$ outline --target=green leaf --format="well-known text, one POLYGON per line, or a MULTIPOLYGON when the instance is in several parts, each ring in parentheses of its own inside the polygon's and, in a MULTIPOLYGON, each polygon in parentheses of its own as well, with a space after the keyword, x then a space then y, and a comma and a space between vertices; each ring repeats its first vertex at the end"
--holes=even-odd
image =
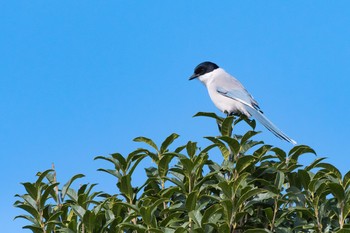
POLYGON ((97 171, 101 171, 109 174, 118 178, 119 179, 121 179, 122 174, 118 171, 114 169, 106 169, 101 168, 97 169, 97 171))
POLYGON ((41 195, 40 200, 40 204, 39 208, 42 209, 44 208, 46 202, 49 197, 49 195, 53 190, 54 192, 54 188, 59 184, 57 183, 53 183, 55 184, 52 184, 46 187, 44 193, 41 195))
POLYGON ((279 190, 281 190, 284 183, 285 177, 284 173, 280 171, 277 171, 275 182, 275 187, 279 190))
POLYGON ((272 147, 271 145, 264 145, 262 146, 253 153, 253 157, 254 156, 258 158, 258 160, 262 160, 264 155, 266 155, 267 151, 268 153, 272 147))
POLYGON ((334 166, 328 163, 318 163, 315 167, 322 168, 326 169, 329 172, 335 175, 337 177, 335 178, 341 179, 341 174, 339 170, 334 166))
POLYGON ((39 222, 40 222, 40 214, 37 209, 29 205, 25 204, 18 204, 15 206, 24 210, 30 214, 39 222))
POLYGON ((189 159, 185 157, 180 157, 180 162, 183 167, 183 174, 187 175, 188 178, 191 178, 188 176, 190 176, 192 172, 194 167, 194 163, 189 159))
POLYGON ((244 134, 241 140, 241 144, 245 144, 249 139, 257 134, 261 133, 260 132, 252 131, 248 131, 248 132, 244 134))
POLYGON ((306 153, 311 153, 315 155, 316 155, 316 153, 313 149, 306 145, 298 145, 291 149, 288 155, 290 158, 296 161, 297 161, 299 156, 306 153))
POLYGON ((78 205, 71 205, 71 207, 73 210, 79 217, 80 218, 82 219, 84 217, 86 210, 82 207, 78 205))
POLYGON ((230 228, 229 228, 228 224, 224 223, 219 226, 219 231, 218 232, 223 233, 226 232, 224 233, 229 232, 230 232, 230 228))
POLYGON ((221 125, 221 134, 224 136, 230 137, 231 136, 233 127, 232 126, 234 118, 233 116, 229 116, 225 118, 221 125))
POLYGON ((124 170, 122 171, 126 171, 128 167, 128 163, 127 163, 125 158, 124 157, 124 156, 119 153, 114 153, 110 155, 112 156, 112 158, 117 161, 118 161, 118 165, 116 166, 117 170, 118 168, 124 170))
POLYGON ((129 200, 129 201, 133 199, 133 191, 131 183, 131 177, 128 173, 128 175, 124 175, 118 183, 118 188, 119 188, 121 193, 125 195, 129 200))
MULTIPOLYGON (((124 157, 119 153, 115 153, 111 154, 111 157, 99 156, 95 157, 94 160, 100 159, 108 161, 114 164, 116 170, 122 170, 124 172, 127 168, 127 163, 124 157)), ((105 168, 104 171, 106 170, 105 168)))
POLYGON ((246 153, 249 150, 254 147, 258 145, 263 144, 263 141, 258 141, 248 140, 246 143, 242 144, 241 143, 240 149, 240 153, 241 155, 246 153))
POLYGON ((154 141, 146 137, 137 137, 133 140, 136 142, 143 142, 147 144, 153 148, 158 152, 159 151, 157 145, 153 142, 154 141))
POLYGON ((218 116, 214 113, 208 112, 200 112, 196 113, 193 117, 203 116, 206 117, 213 118, 220 122, 223 122, 223 118, 218 116))
POLYGON ((232 186, 227 180, 225 180, 221 182, 218 184, 218 188, 219 186, 222 192, 225 196, 226 198, 231 199, 233 195, 232 186))
POLYGON ((341 229, 335 232, 336 233, 350 233, 350 229, 341 229))
POLYGON ((255 162, 255 158, 252 156, 251 156, 245 155, 247 156, 242 156, 237 159, 236 169, 238 173, 240 173, 244 171, 244 169, 245 169, 253 163, 255 162))
POLYGON ((28 194, 35 200, 37 199, 38 194, 38 190, 35 185, 29 182, 25 182, 27 183, 21 183, 25 188, 28 194))
POLYGON ((318 189, 323 186, 327 184, 326 183, 325 179, 321 178, 313 177, 313 178, 310 182, 308 188, 309 191, 313 192, 317 192, 318 189))
POLYGON ((169 168, 169 164, 171 160, 172 160, 175 155, 174 153, 167 153, 162 156, 163 157, 159 160, 158 165, 158 171, 159 175, 161 178, 167 175, 169 168))
POLYGON ((47 223, 49 223, 55 221, 57 218, 58 220, 58 218, 63 212, 62 211, 58 211, 58 212, 52 214, 48 220, 47 223))
POLYGON ((197 144, 198 143, 189 141, 186 145, 186 150, 189 157, 192 158, 194 157, 197 149, 197 144))
POLYGON ((150 228, 146 230, 148 231, 146 232, 153 233, 166 233, 168 232, 155 228, 150 228))
POLYGON ((225 144, 218 139, 214 137, 204 137, 207 139, 213 142, 220 150, 225 160, 229 160, 228 159, 230 155, 230 152, 225 145, 225 144))
POLYGON ((117 204, 121 206, 124 206, 130 209, 131 209, 137 213, 138 211, 139 213, 139 208, 137 206, 124 202, 118 202, 117 204))
POLYGON ((125 231, 128 230, 136 230, 136 232, 141 233, 146 232, 147 228, 146 227, 139 224, 134 224, 126 222, 124 222, 119 224, 119 227, 122 227, 120 228, 125 230, 122 232, 134 232, 132 231, 125 231))
POLYGON ((225 213, 225 219, 229 220, 226 222, 229 222, 232 217, 234 209, 233 210, 233 205, 232 200, 228 199, 223 199, 220 203, 223 208, 223 213, 225 213))
POLYGON ((194 192, 191 192, 188 196, 186 200, 185 206, 188 211, 189 212, 196 209, 197 199, 198 194, 197 191, 192 191, 194 192))
POLYGON ((61 228, 63 229, 58 229, 55 231, 62 233, 76 233, 76 231, 74 231, 68 228, 61 228))
POLYGON ((42 180, 45 178, 48 173, 53 172, 55 171, 51 169, 49 169, 43 172, 39 172, 38 171, 37 176, 39 176, 36 182, 35 183, 36 188, 40 187, 41 185, 42 180))
POLYGON ((156 211, 158 206, 161 204, 163 204, 169 201, 169 199, 167 198, 162 198, 155 200, 151 205, 151 214, 154 215, 155 211, 156 211))
POLYGON ((227 143, 230 148, 232 153, 234 154, 232 155, 238 155, 240 152, 240 143, 234 138, 225 136, 222 136, 218 138, 220 139, 227 143))
POLYGON ((305 167, 305 170, 308 171, 309 171, 316 167, 322 160, 327 159, 324 157, 320 158, 318 158, 314 160, 311 164, 305 167))
POLYGON ((239 174, 238 178, 235 179, 233 185, 232 184, 233 192, 233 193, 237 193, 239 189, 243 187, 244 182, 247 183, 247 179, 250 174, 251 173, 245 172, 240 174, 239 174))
POLYGON ((181 146, 177 148, 176 148, 174 152, 176 153, 180 153, 182 150, 186 148, 186 145, 182 145, 184 146, 181 146))
POLYGON ((14 220, 18 218, 22 218, 27 220, 31 222, 35 225, 36 224, 38 224, 38 222, 33 216, 29 215, 18 215, 16 216, 15 216, 14 220))
POLYGON ((236 121, 235 119, 234 125, 236 125, 243 120, 244 121, 254 130, 256 126, 256 121, 254 119, 252 120, 248 118, 248 117, 243 114, 242 113, 236 121))
POLYGON ((151 226, 152 222, 152 217, 150 209, 152 209, 148 206, 141 206, 140 209, 140 213, 143 221, 147 226, 151 226))
POLYGON ((139 156, 130 169, 129 168, 128 174, 132 175, 137 166, 137 165, 148 155, 144 154, 140 156, 139 156))
POLYGON ((246 233, 272 233, 272 231, 270 231, 267 229, 249 229, 244 232, 246 233))
POLYGON ((66 195, 70 197, 70 198, 73 202, 77 203, 78 199, 78 197, 77 193, 74 189, 70 188, 69 188, 66 193, 66 195))
POLYGON ((310 182, 311 179, 309 174, 307 170, 300 169, 299 171, 298 169, 298 174, 299 180, 303 186, 304 189, 307 190, 309 186, 310 182))
POLYGON ((257 195, 257 194, 266 193, 266 190, 261 189, 259 188, 255 188, 257 189, 253 189, 246 192, 240 197, 237 203, 237 206, 241 206, 244 202, 253 197, 257 195))
MULTIPOLYGON (((180 216, 183 214, 180 212, 175 212, 168 214, 164 219, 160 221, 160 227, 170 226, 174 223, 176 223, 182 221, 182 217, 180 220, 180 216)), ((173 230, 172 232, 174 232, 173 230)))
POLYGON ((172 134, 165 139, 161 145, 160 152, 161 154, 165 153, 169 145, 173 143, 173 141, 179 137, 179 135, 174 133, 172 134))
POLYGON ((183 191, 182 192, 186 191, 186 189, 184 183, 182 181, 172 177, 171 178, 167 177, 165 177, 163 178, 173 183, 179 188, 181 188, 179 189, 183 191))
POLYGON ((271 207, 267 207, 269 208, 265 208, 264 211, 266 216, 270 223, 272 222, 273 218, 273 211, 271 207))
POLYGON ((149 151, 149 150, 143 148, 139 148, 135 150, 128 154, 128 155, 126 159, 126 163, 129 164, 134 161, 138 160, 143 157, 148 155, 149 151))
POLYGON ((193 210, 189 212, 188 215, 195 223, 197 226, 198 227, 200 228, 201 226, 202 219, 202 215, 200 211, 198 210, 193 210))
POLYGON ((29 229, 34 233, 42 233, 43 231, 41 227, 32 225, 30 226, 28 225, 21 228, 25 229, 29 229))
POLYGON ((216 145, 214 144, 212 144, 206 147, 202 150, 201 149, 200 153, 207 153, 212 149, 216 147, 216 145))
POLYGON ((339 202, 343 202, 345 198, 345 192, 343 188, 340 184, 334 183, 329 183, 328 186, 330 190, 334 196, 337 200, 339 202))
POLYGON ((343 178, 343 186, 346 190, 347 189, 350 183, 350 171, 346 173, 343 178))
POLYGON ((188 231, 184 228, 182 227, 181 227, 177 227, 174 233, 184 233, 188 231))
POLYGON ((275 152, 276 156, 278 157, 281 162, 285 161, 287 156, 285 152, 286 151, 284 151, 281 149, 277 147, 275 147, 271 149, 271 151, 275 152))
POLYGON ((215 205, 211 205, 208 209, 207 208, 204 212, 202 219, 202 225, 204 225, 208 223, 217 224, 219 223, 217 222, 221 219, 222 213, 222 207, 218 204, 213 204, 215 205))
POLYGON ((70 186, 76 179, 84 177, 84 175, 82 174, 79 174, 75 175, 63 186, 61 194, 61 198, 64 200, 65 197, 69 188, 70 188, 70 186))

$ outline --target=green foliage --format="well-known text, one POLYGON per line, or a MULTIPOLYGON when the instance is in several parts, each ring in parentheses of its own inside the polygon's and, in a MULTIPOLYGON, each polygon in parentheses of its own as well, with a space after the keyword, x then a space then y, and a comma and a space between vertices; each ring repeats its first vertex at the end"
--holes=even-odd
POLYGON ((35 233, 64 232, 64 233, 79 232, 89 233, 132 232, 178 233, 185 232, 245 232, 249 233, 272 232, 282 233, 293 232, 350 232, 350 171, 343 176, 336 167, 328 163, 323 162, 324 158, 318 158, 307 166, 302 166, 298 161, 300 156, 307 154, 315 154, 314 150, 305 145, 297 145, 287 153, 281 149, 253 139, 258 133, 254 131, 255 122, 243 117, 238 118, 232 117, 222 118, 213 113, 199 113, 195 115, 215 119, 219 127, 220 135, 215 137, 207 137, 209 145, 203 149, 199 149, 196 142, 189 141, 186 145, 180 146, 172 150, 169 148, 179 136, 173 133, 158 146, 153 140, 145 137, 137 137, 133 141, 145 144, 147 148, 139 148, 126 156, 116 153, 106 156, 99 156, 94 159, 107 161, 113 168, 100 168, 99 170, 115 177, 118 193, 93 192, 95 184, 82 184, 78 190, 71 188, 72 183, 84 176, 80 174, 74 176, 62 186, 57 183, 55 170, 51 169, 37 174, 37 181, 22 183, 27 193, 15 196, 19 199, 13 205, 24 210, 25 214, 15 217, 27 219, 30 224, 23 227, 35 233), (149 158, 155 163, 153 167, 145 168, 145 183, 139 187, 132 186, 134 172, 142 160, 149 158), (253 129, 242 135, 232 134, 233 128, 243 120, 253 129), (209 158, 218 156, 218 152, 223 157, 220 165, 209 158))

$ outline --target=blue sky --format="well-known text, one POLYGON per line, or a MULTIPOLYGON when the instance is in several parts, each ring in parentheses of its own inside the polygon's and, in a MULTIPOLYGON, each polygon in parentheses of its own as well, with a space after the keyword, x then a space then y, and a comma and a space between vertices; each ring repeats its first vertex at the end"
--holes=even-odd
MULTIPOLYGON (((181 136, 175 144, 179 146, 190 140, 199 142, 202 147, 209 144, 201 137, 218 134, 214 121, 204 118, 191 118, 197 111, 219 112, 211 102, 203 85, 197 81, 188 82, 188 78, 197 64, 206 60, 215 62, 239 79, 256 99, 267 116, 288 135, 300 143, 310 145, 319 155, 328 157, 327 161, 335 165, 343 172, 349 171, 348 157, 350 153, 348 144, 350 84, 350 26, 349 1, 221 1, 217 3, 206 1, 67 1, 0 1, 0 8, 0 129, 0 172, 1 182, 0 215, 2 230, 10 233, 20 232, 26 221, 12 219, 23 211, 13 208, 14 194, 25 192, 19 182, 34 181, 36 172, 51 168, 51 163, 55 163, 59 181, 65 183, 73 174, 82 173, 87 177, 78 182, 100 183, 95 190, 115 191, 115 181, 96 169, 110 166, 102 161, 93 161, 95 156, 119 152, 126 154, 142 145, 131 141, 138 136, 147 136, 159 143, 174 131, 181 136)), ((292 146, 276 138, 259 124, 258 130, 264 131, 256 138, 287 150, 292 146)), ((151 162, 145 162, 143 166, 152 166, 151 162)), ((137 177, 143 177, 142 169, 137 177)))

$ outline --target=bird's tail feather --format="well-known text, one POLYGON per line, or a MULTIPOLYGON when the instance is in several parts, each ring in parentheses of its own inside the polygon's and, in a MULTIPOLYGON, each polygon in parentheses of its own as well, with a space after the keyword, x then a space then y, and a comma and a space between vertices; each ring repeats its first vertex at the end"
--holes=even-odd
POLYGON ((259 111, 250 106, 247 106, 246 110, 256 119, 270 131, 276 136, 281 139, 285 140, 295 145, 298 143, 292 139, 285 134, 279 129, 259 111))

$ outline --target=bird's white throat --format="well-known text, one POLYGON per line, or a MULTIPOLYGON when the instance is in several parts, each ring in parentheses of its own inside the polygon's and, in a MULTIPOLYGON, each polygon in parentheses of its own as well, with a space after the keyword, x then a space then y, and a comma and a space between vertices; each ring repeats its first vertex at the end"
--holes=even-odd
POLYGON ((222 72, 226 72, 221 68, 218 68, 214 70, 213 71, 202 75, 197 78, 201 81, 201 82, 207 86, 208 84, 208 83, 212 82, 215 78, 216 77, 222 73, 222 72))

